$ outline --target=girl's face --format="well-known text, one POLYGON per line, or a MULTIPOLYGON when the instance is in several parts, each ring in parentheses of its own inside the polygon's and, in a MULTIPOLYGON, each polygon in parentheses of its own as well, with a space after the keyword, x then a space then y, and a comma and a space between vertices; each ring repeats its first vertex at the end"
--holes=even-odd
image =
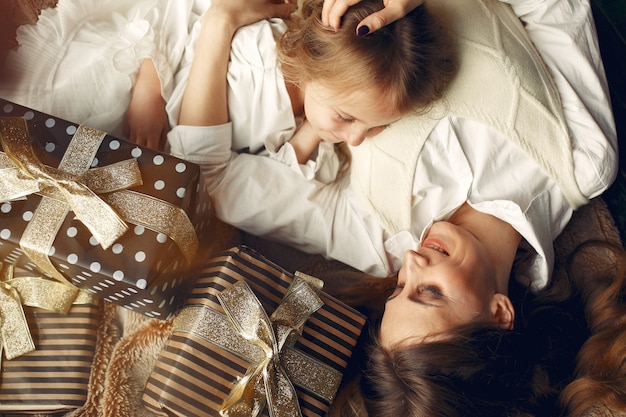
POLYGON ((383 345, 388 346, 405 341, 412 343, 423 341, 427 337, 436 336, 455 326, 477 320, 491 321, 493 310, 497 305, 493 301, 505 295, 495 293, 495 274, 484 247, 474 236, 465 229, 448 222, 441 221, 433 224, 417 251, 406 251, 404 259, 404 264, 399 272, 397 288, 387 301, 380 329, 380 338, 383 345))
POLYGON ((360 145, 366 137, 371 137, 381 132, 389 124, 401 118, 402 114, 390 105, 381 100, 379 92, 374 89, 364 89, 354 92, 344 92, 336 93, 316 82, 309 82, 304 89, 304 110, 307 119, 322 140, 334 143, 345 142, 354 146, 360 145))

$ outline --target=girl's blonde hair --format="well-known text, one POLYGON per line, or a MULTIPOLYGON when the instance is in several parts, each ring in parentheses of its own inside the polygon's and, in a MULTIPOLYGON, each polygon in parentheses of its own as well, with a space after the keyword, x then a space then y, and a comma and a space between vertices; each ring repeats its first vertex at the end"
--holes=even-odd
POLYGON ((383 0, 364 0, 348 9, 343 18, 340 29, 336 32, 324 26, 321 20, 322 0, 304 0, 298 15, 288 22, 288 29, 278 42, 278 57, 286 81, 303 88, 308 82, 315 81, 338 93, 374 88, 379 92, 381 100, 403 113, 426 108, 437 99, 441 98, 456 69, 454 48, 446 31, 423 4, 403 18, 365 36, 356 36, 356 26, 365 17, 383 7, 383 0))

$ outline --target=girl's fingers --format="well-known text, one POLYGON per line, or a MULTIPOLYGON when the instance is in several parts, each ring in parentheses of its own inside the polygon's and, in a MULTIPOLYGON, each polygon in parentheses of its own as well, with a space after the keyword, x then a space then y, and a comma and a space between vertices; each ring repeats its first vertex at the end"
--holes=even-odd
POLYGON ((362 20, 357 27, 357 34, 362 36, 373 32, 403 17, 418 6, 423 3, 423 0, 387 0, 384 2, 385 7, 377 12, 371 14, 362 20))
POLYGON ((322 11, 322 21, 326 26, 331 28, 335 31, 339 29, 342 17, 348 8, 353 5, 358 3, 361 0, 325 0, 322 11))

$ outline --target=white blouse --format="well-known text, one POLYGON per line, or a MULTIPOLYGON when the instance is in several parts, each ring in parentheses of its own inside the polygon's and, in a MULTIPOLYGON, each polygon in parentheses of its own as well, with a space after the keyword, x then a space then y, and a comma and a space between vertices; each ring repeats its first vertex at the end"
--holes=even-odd
MULTIPOLYGON (((223 220, 251 233, 275 239, 309 252, 322 254, 376 276, 388 276, 398 271, 404 251, 416 248, 422 235, 434 221, 447 219, 463 202, 510 223, 524 238, 525 244, 537 254, 521 278, 537 289, 546 285, 552 269, 554 257, 552 243, 570 219, 572 210, 553 179, 547 176, 531 157, 494 129, 473 120, 451 116, 441 120, 431 133, 421 152, 414 177, 411 230, 389 236, 351 188, 347 176, 329 184, 295 175, 288 165, 272 159, 248 154, 238 154, 231 151, 232 123, 211 128, 176 126, 168 137, 172 154, 202 165, 208 180, 217 215, 223 220)), ((561 96, 567 122, 572 134, 576 180, 582 192, 590 198, 597 196, 613 182, 617 168, 617 138, 589 4, 581 1, 555 0, 540 2, 521 0, 513 3, 514 10, 526 24, 528 32, 554 77, 561 96)))
MULTIPOLYGON (((335 180, 339 166, 339 160, 331 143, 324 143, 319 147, 316 157, 305 164, 298 164, 295 151, 288 141, 293 135, 301 122, 295 119, 283 76, 277 62, 276 37, 283 33, 287 27, 281 19, 270 19, 240 28, 233 37, 227 75, 229 119, 231 123, 230 139, 232 143, 231 147, 234 151, 268 155, 285 163, 308 179, 316 179, 327 183, 335 180)), ((176 87, 166 106, 171 126, 177 125, 181 104, 195 52, 195 46, 200 33, 201 22, 198 18, 194 24, 180 65, 176 75, 176 87)), ((206 141, 221 140, 221 128, 206 127, 203 134, 206 141)))

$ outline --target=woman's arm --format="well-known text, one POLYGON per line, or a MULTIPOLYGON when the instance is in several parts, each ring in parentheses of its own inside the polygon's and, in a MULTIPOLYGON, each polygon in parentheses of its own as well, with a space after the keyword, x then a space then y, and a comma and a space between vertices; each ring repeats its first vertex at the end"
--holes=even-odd
POLYGON ((172 155, 200 165, 216 216, 224 222, 255 235, 273 239, 310 253, 320 254, 340 261, 375 276, 386 277, 394 272, 394 265, 390 265, 386 252, 384 230, 363 204, 356 204, 356 199, 348 184, 349 176, 344 177, 339 181, 328 184, 306 179, 284 163, 265 156, 232 152, 229 139, 231 126, 230 123, 213 127, 209 133, 213 139, 207 139, 207 128, 179 125, 174 127, 168 136, 172 155))
POLYGON ((587 0, 547 0, 538 2, 533 0, 502 0, 511 5, 514 11, 522 21, 529 36, 553 77, 561 98, 565 119, 571 134, 576 179, 582 192, 590 198, 594 197, 604 191, 613 181, 617 173, 617 138, 606 78, 599 50, 597 35, 590 5, 587 0))
POLYGON ((125 116, 124 125, 124 133, 128 139, 140 145, 159 150, 163 148, 169 128, 168 118, 165 109, 165 101, 161 94, 161 84, 152 59, 147 58, 142 61, 131 96, 131 100, 125 116))

